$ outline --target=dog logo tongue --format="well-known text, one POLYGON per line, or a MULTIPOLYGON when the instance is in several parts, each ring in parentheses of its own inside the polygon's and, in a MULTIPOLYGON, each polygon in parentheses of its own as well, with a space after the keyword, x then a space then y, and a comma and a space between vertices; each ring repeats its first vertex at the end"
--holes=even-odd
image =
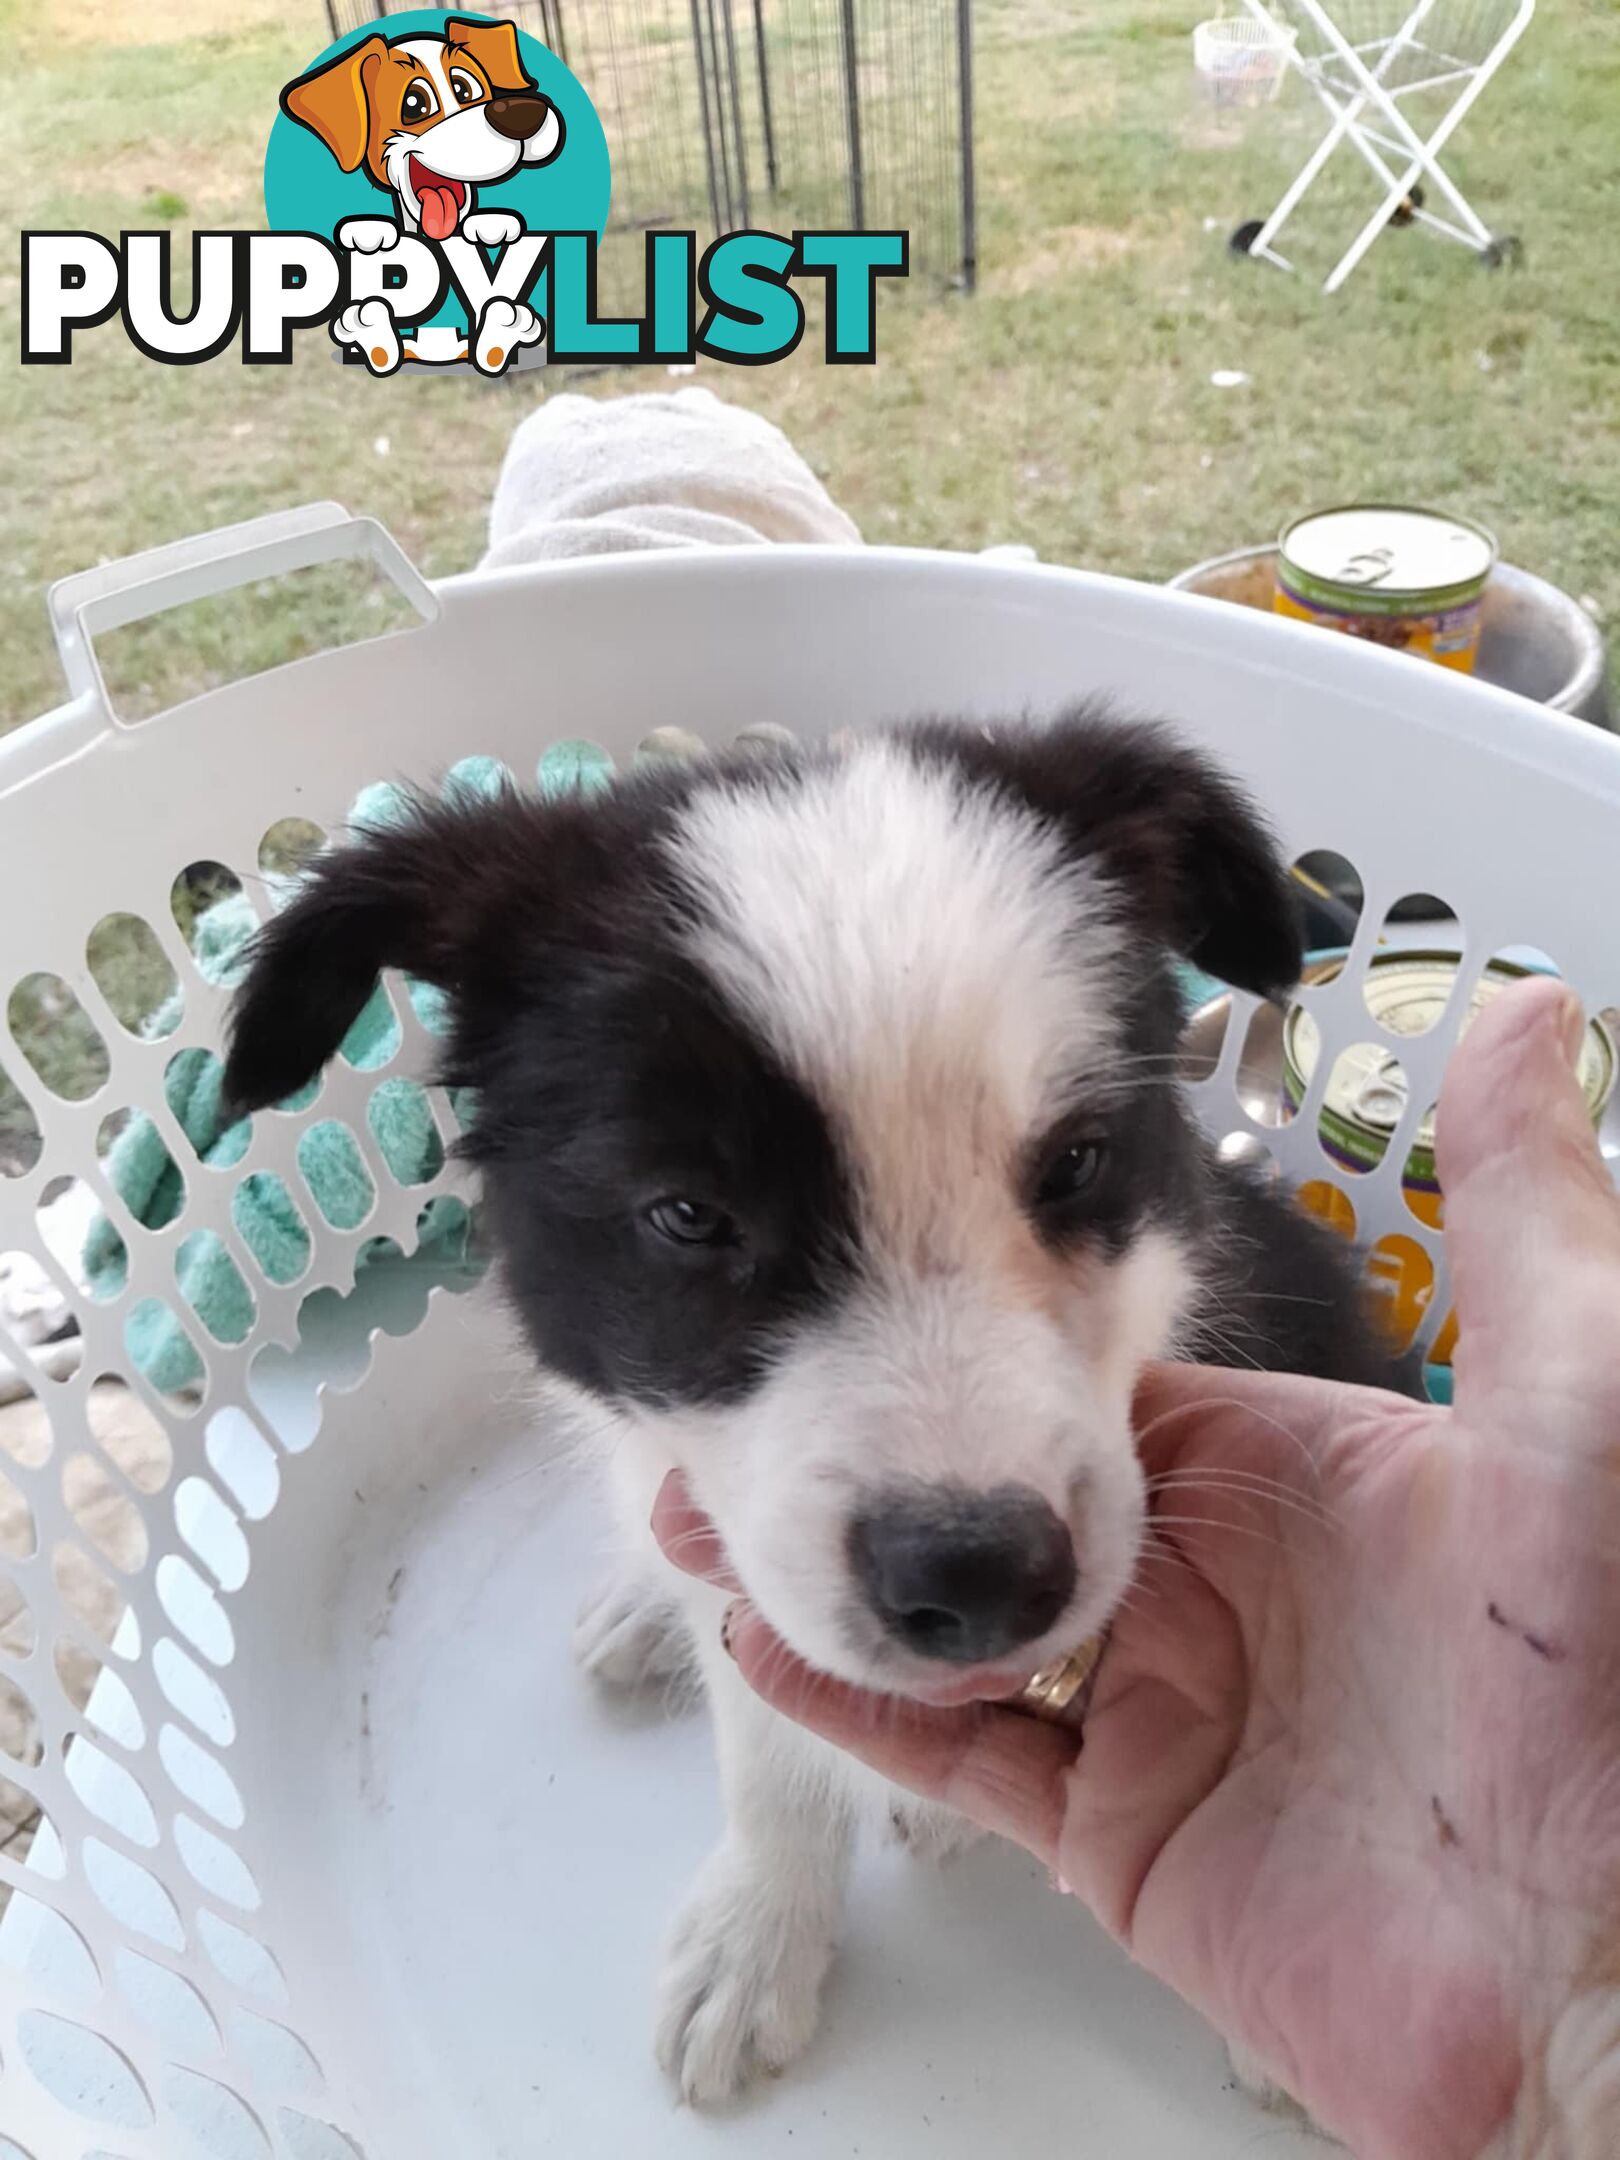
POLYGON ((410 161, 410 180, 419 204, 421 227, 426 237, 437 242, 446 240, 455 233, 458 217, 466 196, 465 184, 455 179, 446 179, 413 157, 410 161))
POLYGON ((442 185, 428 186, 420 192, 422 227, 427 237, 435 241, 443 241, 454 233, 456 225, 457 195, 450 187, 442 185))

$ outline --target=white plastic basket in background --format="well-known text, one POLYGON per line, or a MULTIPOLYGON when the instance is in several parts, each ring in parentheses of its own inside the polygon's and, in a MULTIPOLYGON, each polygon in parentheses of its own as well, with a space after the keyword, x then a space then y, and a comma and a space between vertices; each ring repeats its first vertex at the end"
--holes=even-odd
POLYGON ((596 1504, 553 1459, 543 1406, 484 1297, 434 1287, 406 1260, 354 1269, 365 1241, 388 1236, 409 1252, 427 1187, 396 1184, 367 1121, 376 1087, 427 1065, 432 1043, 398 988, 399 1054, 385 1071, 334 1064, 313 1104, 255 1118, 248 1151, 229 1169, 199 1164, 164 1096, 174 1054, 218 1048, 226 994, 202 973, 169 905, 176 872, 200 862, 232 867, 255 896, 261 836, 291 814, 333 830, 368 781, 436 775, 478 753, 525 777, 560 739, 592 741, 623 762, 651 729, 676 720, 718 745, 765 717, 809 738, 908 714, 1042 712, 1093 689, 1176 719, 1253 785, 1292 851, 1336 849, 1358 870, 1367 897, 1345 973, 1307 994, 1327 1044, 1300 1115, 1280 1126, 1244 1111, 1233 1086, 1253 1001, 1245 997, 1195 1098, 1214 1132, 1262 1141, 1290 1177, 1351 1185, 1361 1235, 1437 1242, 1405 1209, 1398 1172, 1457 1030, 1461 995, 1429 1037, 1399 1040, 1411 1100, 1383 1165, 1352 1179, 1323 1155, 1315 1120, 1337 1051, 1383 1038, 1363 1002, 1363 972, 1396 900, 1438 893, 1461 917, 1467 984, 1492 953, 1529 946, 1553 957, 1593 1007, 1619 1002, 1620 744, 1445 670, 1221 603, 1051 568, 890 550, 646 554, 423 584, 380 529, 325 505, 87 573, 52 596, 72 701, 0 743, 0 1016, 16 984, 45 972, 104 1046, 101 1083, 76 1102, 51 1095, 0 1018, 0 1063, 38 1120, 38 1157, 0 1183, 0 1246, 46 1268, 83 1331, 78 1369, 56 1378, 16 1340, 0 1347, 34 1377, 40 1444, 1 1460, 1 1694, 33 1711, 39 1743, 0 1774, 44 1812, 30 1855, 0 1855, 0 2160, 604 2160, 610 2155, 967 2160, 971 2154, 1198 2160, 1319 2151, 1233 2091, 1214 2037, 1114 1951, 1020 1856, 988 1847, 938 1875, 893 1851, 863 1856, 823 2033, 805 2061, 736 2114, 676 2110, 650 2059, 650 1985, 663 1925, 719 1823, 704 1723, 613 1712, 574 1676, 567 1649, 573 1608, 595 1574, 596 1504), (93 651, 97 633, 185 600, 344 554, 372 559, 415 601, 421 626, 218 689, 138 726, 111 717, 93 651), (257 1308, 244 1339, 221 1343, 182 1313, 207 1371, 201 1390, 162 1397, 133 1368, 125 1330, 143 1300, 178 1308, 175 1254, 199 1230, 221 1238, 257 1308), (122 1028, 86 959, 91 933, 112 913, 141 919, 175 974, 184 1010, 161 1041, 122 1028), (100 1162, 110 1112, 152 1117, 184 1178, 174 1219, 144 1231, 119 1203, 100 1162), (128 1280, 97 1302, 40 1230, 40 1207, 65 1179, 85 1181, 125 1238, 128 1280), (232 1213, 243 1178, 279 1176, 308 1221, 310 1262, 296 1283, 262 1276, 232 1213), (346 1124, 375 1195, 363 1222, 323 1222, 299 1173, 300 1139, 324 1120, 346 1124), (158 1436, 157 1471, 135 1480, 104 1445, 105 1375, 158 1436))
POLYGON ((1193 36, 1194 64, 1203 96, 1218 111, 1241 111, 1272 103, 1278 98, 1299 34, 1296 28, 1269 19, 1248 16, 1210 19, 1197 24, 1193 36))

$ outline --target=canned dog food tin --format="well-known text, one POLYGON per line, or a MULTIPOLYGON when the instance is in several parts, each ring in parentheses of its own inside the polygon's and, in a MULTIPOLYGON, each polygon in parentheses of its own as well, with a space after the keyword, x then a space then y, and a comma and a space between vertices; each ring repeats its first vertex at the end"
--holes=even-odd
MULTIPOLYGON (((1394 1051, 1365 1043, 1343 1053, 1330 1074, 1318 1120, 1324 1152, 1354 1173, 1365 1173, 1381 1162, 1407 1105, 1407 1079, 1394 1051)), ((1455 984, 1460 960, 1453 952, 1413 951, 1376 954, 1368 969, 1364 992, 1369 1013, 1389 1033, 1397 1036, 1425 1034, 1440 1019, 1455 984)), ((1398 1340, 1410 1339, 1422 1317, 1433 1284, 1427 1262, 1414 1242, 1407 1255, 1382 1249, 1374 1258, 1372 1275, 1393 1302, 1387 1318, 1398 1340)), ((1321 1032, 1313 1015, 1296 1003, 1284 1020, 1282 1090, 1286 1115, 1297 1113, 1321 1058, 1321 1032)), ((1402 1189, 1412 1216, 1434 1230, 1442 1225, 1442 1199, 1434 1157, 1434 1116, 1431 1110, 1419 1123, 1402 1172, 1402 1189)), ((1594 1123, 1600 1122, 1615 1090, 1620 1058, 1613 1033, 1602 1018, 1588 1024, 1576 1071, 1594 1123)), ((1488 1001, 1532 971, 1507 961, 1492 961, 1476 983, 1462 1026, 1463 1033, 1488 1001)), ((1450 1320, 1429 1355, 1434 1363, 1448 1364, 1456 1328, 1450 1320)), ((1342 969, 1342 959, 1310 971, 1307 979, 1330 980, 1342 969)), ((1324 1193, 1337 1199, 1336 1187, 1325 1186, 1324 1193)), ((1330 1204, 1316 1210, 1332 1218, 1330 1204)))
POLYGON ((1484 527, 1459 518, 1400 505, 1347 506, 1301 517, 1284 529, 1279 544, 1274 611, 1424 657, 1460 672, 1472 672, 1477 655, 1485 589, 1497 558, 1496 540, 1484 527))

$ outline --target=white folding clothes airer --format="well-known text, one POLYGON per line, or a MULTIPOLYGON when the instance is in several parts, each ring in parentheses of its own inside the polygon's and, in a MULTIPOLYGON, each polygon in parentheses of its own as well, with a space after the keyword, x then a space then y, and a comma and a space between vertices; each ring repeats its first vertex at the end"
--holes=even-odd
MULTIPOLYGON (((1536 0, 1336 0, 1331 12, 1324 0, 1282 0, 1282 10, 1301 33, 1287 55, 1328 114, 1329 126, 1267 219, 1242 224, 1232 236, 1232 248, 1290 270, 1293 266, 1274 246, 1283 227, 1340 147, 1347 144, 1363 158, 1380 184, 1380 201, 1324 282, 1325 293, 1338 290, 1386 227, 1417 222, 1471 249, 1493 268, 1516 257, 1520 243, 1512 235, 1493 235, 1440 162, 1441 153, 1531 21, 1536 0), (1449 218, 1426 206, 1430 186, 1455 215, 1449 218)), ((1276 17, 1262 0, 1244 0, 1252 16, 1275 25, 1276 17)))

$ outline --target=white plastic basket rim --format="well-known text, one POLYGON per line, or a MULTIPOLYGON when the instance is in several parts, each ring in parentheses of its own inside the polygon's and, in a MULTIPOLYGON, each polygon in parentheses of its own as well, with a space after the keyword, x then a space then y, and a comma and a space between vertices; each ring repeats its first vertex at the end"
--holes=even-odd
MULTIPOLYGON (((164 1094, 174 1049, 217 1050, 225 1004, 168 908, 176 871, 212 860, 252 877, 265 828, 293 810, 331 828, 368 780, 436 774, 478 751, 527 776, 549 744, 582 737, 626 762, 644 734, 678 714, 718 743, 769 713, 808 738, 918 712, 1042 713, 1093 689, 1179 721, 1257 791, 1289 853, 1336 847, 1359 870, 1366 901, 1344 973, 1310 997, 1330 1051, 1374 1035, 1361 983, 1393 902, 1439 892, 1460 916, 1465 979, 1505 947, 1547 951, 1593 1008, 1620 1002, 1613 951, 1620 743, 1491 688, 1321 631, 1201 598, 1045 566, 891 550, 764 549, 610 558, 449 580, 430 589, 421 627, 216 689, 137 727, 112 719, 86 653, 69 704, 0 746, 0 862, 31 904, 0 908, 0 1061, 38 1121, 39 1160, 0 1182, 0 1252, 24 1251, 75 1306, 87 1350, 78 1374, 34 1377, 50 1452, 0 1464, 37 1534, 28 1557, 0 1557, 0 1585, 32 1614, 34 1650, 0 1649, 0 1680, 27 1693, 49 1742, 40 1761, 2 1765, 53 1821, 27 1866, 0 1856, 0 1881, 19 1894, 0 1926, 0 2134, 33 2160, 476 2160, 544 2138, 577 2160, 629 2150, 701 2154, 702 2127, 675 2120, 645 2062, 643 1944, 661 1926, 659 1854, 606 1852, 595 1824, 619 1807, 625 1736, 592 1726, 559 1679, 525 1714, 556 1716, 593 1783, 562 1847, 502 1846, 486 1881, 478 1849, 444 1849, 448 1816, 515 1776, 520 1676, 561 1644, 589 1529, 523 1550, 526 1640, 466 1680, 422 1600, 467 1479, 443 1448, 473 1393, 504 1447, 532 1446, 527 1395, 492 1391, 468 1301, 355 1280, 358 1251, 379 1235, 409 1250, 426 1187, 398 1185, 366 1119, 373 1089, 430 1058, 433 1043, 401 996, 396 1058, 373 1072, 335 1066, 314 1104, 258 1120, 239 1164, 199 1164, 164 1094), (157 1230, 119 1216, 130 1254, 126 1287, 94 1305, 41 1234, 39 1210, 55 1179, 80 1178, 109 1206, 97 1136, 108 1110, 134 1107, 156 1121, 185 1177, 179 1212, 157 1230), (167 1401, 131 1365, 125 1323, 142 1298, 177 1300, 176 1253, 198 1231, 218 1236, 253 1289, 258 1317, 242 1342, 206 1341, 202 1400, 167 1401), (88 934, 117 909, 145 919, 184 990, 184 1021, 161 1043, 123 1031, 87 963, 88 934), (5 1013, 13 985, 46 970, 104 1039, 107 1075, 82 1101, 55 1097, 34 1077, 5 1013), (88 1463, 145 1547, 116 1582, 124 1617, 111 1643, 93 1638, 51 1569, 59 1547, 90 1551, 75 1463, 88 1463), (297 1281, 267 1281, 239 1236, 232 1196, 246 1175, 278 1176, 309 1215, 310 1260, 297 1281), (322 1119, 347 1123, 375 1195, 360 1223, 319 1220, 300 1181, 300 1143, 322 1119), (161 1487, 133 1487, 102 1451, 89 1382, 113 1374, 173 1450, 161 1487), (579 1892, 609 1979, 571 1968, 555 1986, 523 1960, 549 1912, 579 1892), (555 2074, 583 2060, 590 2014, 591 2102, 533 2099, 534 2030, 558 2033, 555 2074), (102 1669, 88 1703, 68 1696, 50 1666, 64 1640, 102 1669), (484 1758, 446 1761, 428 1715, 463 1725, 477 1712, 484 1758)), ((956 2160, 1018 2120, 1019 2036, 974 2044, 988 2010, 967 1984, 931 2010, 947 2077, 973 2063, 930 2142, 884 2134, 890 2160, 956 2160)), ((910 2090, 915 2063, 870 2047, 858 2072, 785 2083, 746 2133, 763 2160, 826 2160, 910 2090)), ((1109 2152, 1155 2152, 1177 2107, 1190 2160, 1242 2135, 1217 2084, 1183 2093, 1166 2067, 1197 2040, 1163 2003, 1162 2089, 1135 2114, 1123 2058, 1099 2043, 1086 2072, 1109 2152)), ((1363 1236, 1404 1235, 1436 1262, 1430 1336, 1446 1299, 1439 1240, 1405 1207, 1398 1170, 1449 1054, 1462 999, 1430 1036, 1401 1044, 1411 1101, 1384 1163, 1353 1183, 1363 1236)), ((1239 998, 1218 1057, 1191 1094, 1213 1133, 1253 1138, 1294 1182, 1332 1175, 1315 1127, 1331 1055, 1291 1124, 1251 1120, 1235 1088, 1253 1001, 1239 998)), ((669 1758, 654 1737, 640 1757, 673 1843, 708 1835, 699 1751, 669 1758)), ((211 591, 262 564, 262 530, 193 542, 164 576, 204 564, 211 591)), ((276 546, 375 549, 325 516, 276 527, 276 546)), ((93 597, 125 611, 141 567, 111 565, 93 597)), ((510 1485, 481 1520, 500 1535, 536 1489, 510 1485)), ((995 1901, 974 1911, 978 1960, 996 1961, 995 1901)))

